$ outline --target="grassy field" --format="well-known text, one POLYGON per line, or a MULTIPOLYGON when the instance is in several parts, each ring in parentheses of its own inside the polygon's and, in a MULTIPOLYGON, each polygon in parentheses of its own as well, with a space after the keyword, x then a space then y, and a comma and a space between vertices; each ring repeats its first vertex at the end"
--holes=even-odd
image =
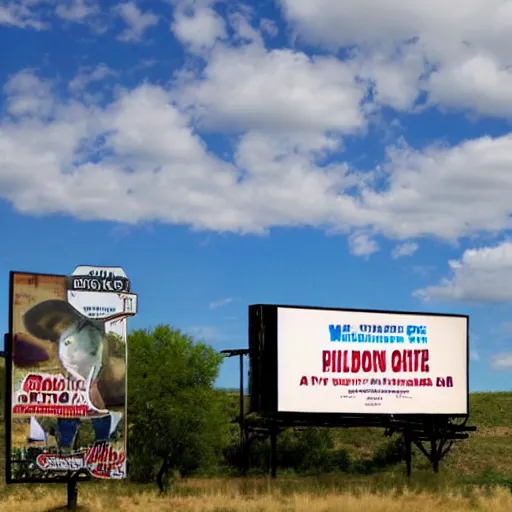
MULTIPOLYGON (((345 484, 338 485, 335 481, 313 481, 309 479, 284 478, 280 481, 271 482, 265 479, 248 480, 234 479, 192 479, 178 483, 174 491, 166 496, 159 496, 155 491, 129 484, 117 485, 85 484, 80 487, 79 496, 80 509, 93 512, 121 510, 125 512, 140 510, 147 511, 204 512, 310 512, 361 511, 370 512, 405 511, 409 512, 445 511, 455 512, 467 510, 501 512, 512 510, 512 496, 509 490, 503 488, 485 489, 438 489, 437 492, 405 488, 397 489, 390 487, 384 491, 378 491, 373 488, 362 485, 348 489, 345 484)), ((65 503, 65 491, 54 485, 44 486, 35 486, 29 489, 17 487, 4 492, 0 497, 0 511, 7 512, 22 510, 37 512, 62 510, 65 503)))
MULTIPOLYGON (((441 472, 446 475, 456 475, 461 478, 472 477, 476 475, 494 473, 512 477, 512 393, 473 393, 470 398, 470 418, 468 424, 477 426, 477 432, 470 435, 468 440, 456 442, 448 455, 441 463, 441 472)), ((345 447, 354 455, 362 458, 368 457, 387 441, 383 436, 382 430, 376 429, 348 429, 335 432, 338 445, 345 447)), ((429 463, 426 459, 417 449, 413 448, 413 471, 429 468, 429 463)), ((404 470, 400 465, 399 470, 404 470)))
MULTIPOLYGON (((415 449, 413 478, 406 482, 403 463, 390 467, 384 471, 367 476, 355 475, 326 475, 318 477, 298 477, 282 473, 275 482, 265 478, 199 478, 178 480, 169 494, 160 497, 153 486, 140 486, 126 482, 81 484, 79 495, 81 510, 96 511, 119 510, 126 512, 138 510, 151 511, 195 511, 228 512, 232 511, 269 512, 331 512, 344 510, 359 511, 452 511, 475 510, 499 512, 512 509, 512 393, 483 393, 471 395, 471 423, 479 429, 469 440, 458 442, 442 464, 438 475, 432 473, 425 458, 415 449)), ((58 510, 65 502, 65 487, 59 485, 37 486, 6 486, 1 483, 0 488, 0 511, 5 512, 21 510, 40 511, 58 510)), ((336 445, 347 448, 354 458, 368 458, 387 440, 381 430, 363 429, 349 429, 335 431, 336 445)), ((3 441, 3 424, 0 428, 0 440, 3 441)), ((3 461, 3 449, 0 456, 3 461)))

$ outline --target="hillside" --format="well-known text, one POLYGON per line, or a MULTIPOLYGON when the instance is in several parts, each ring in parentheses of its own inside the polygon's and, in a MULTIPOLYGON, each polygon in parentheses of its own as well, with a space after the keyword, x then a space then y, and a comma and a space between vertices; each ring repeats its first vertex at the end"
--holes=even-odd
MULTIPOLYGON (((483 473, 490 474, 494 473, 512 477, 512 467, 510 463, 512 459, 512 392, 488 392, 470 394, 470 417, 468 423, 477 427, 477 432, 471 433, 469 439, 456 442, 441 464, 440 468, 441 472, 455 474, 460 477, 471 477, 483 473)), ((351 429, 332 429, 337 447, 344 448, 357 460, 369 459, 389 442, 389 438, 385 437, 382 429, 372 428, 355 428, 351 429)), ((413 447, 413 472, 430 468, 428 460, 421 454, 417 448, 413 447)), ((233 400, 232 409, 234 415, 238 415, 238 393, 230 392, 233 400)), ((403 471, 403 463, 388 470, 398 472, 403 471)))
MULTIPOLYGON (((512 392, 502 392, 498 393, 475 393, 470 396, 471 414, 469 424, 477 426, 478 431, 470 435, 468 440, 458 441, 441 464, 441 474, 466 481, 481 481, 506 479, 512 481, 512 467, 509 463, 512 459, 512 392)), ((389 442, 389 438, 384 437, 382 429, 334 429, 333 433, 337 447, 345 448, 355 460, 363 460, 371 458, 377 451, 389 442)), ((413 447, 413 473, 422 474, 429 469, 429 463, 417 449, 413 447)), ((0 477, 3 481, 3 465, 4 451, 3 447, 4 425, 0 421, 0 477)), ((390 466, 385 471, 401 478, 404 472, 404 463, 390 466)), ((232 413, 234 417, 238 412, 238 393, 227 391, 232 399, 232 413)), ((3 361, 0 357, 0 373, 2 373, 3 361)))

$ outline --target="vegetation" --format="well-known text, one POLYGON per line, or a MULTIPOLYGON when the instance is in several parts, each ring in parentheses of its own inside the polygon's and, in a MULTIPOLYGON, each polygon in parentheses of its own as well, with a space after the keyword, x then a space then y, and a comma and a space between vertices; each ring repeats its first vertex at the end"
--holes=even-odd
MULTIPOLYGON (((178 510, 245 511, 318 510, 433 510, 512 510, 512 393, 475 393, 470 396, 471 415, 470 422, 479 428, 468 440, 457 442, 442 464, 438 475, 432 473, 429 463, 416 448, 413 454, 413 478, 405 479, 404 452, 400 437, 386 438, 380 429, 289 429, 278 437, 278 480, 268 481, 270 449, 268 440, 254 441, 250 451, 251 471, 246 479, 235 478, 240 457, 238 426, 230 422, 238 413, 238 395, 236 391, 215 389, 214 385, 222 360, 212 348, 168 326, 159 326, 152 330, 136 330, 129 335, 129 482, 96 482, 81 484, 80 503, 92 510, 178 510), (173 480, 172 493, 164 498, 155 492, 155 481, 164 489, 170 476, 173 480)), ((18 510, 21 494, 28 510, 49 510, 56 502, 64 502, 64 490, 57 486, 31 486, 30 493, 25 486, 4 487, 3 482, 0 486, 0 507, 1 511, 18 510)), ((3 471, 4 450, 0 445, 0 471, 3 471)), ((0 378, 3 383, 3 360, 0 358, 0 378)), ((0 442, 3 442, 3 425, 0 421, 0 442)))
MULTIPOLYGON (((311 480, 278 481, 271 483, 259 480, 242 481, 233 479, 213 480, 188 479, 177 483, 172 494, 162 495, 148 489, 125 484, 121 486, 109 486, 98 483, 91 485, 85 484, 80 486, 79 499, 80 510, 99 512, 121 510, 125 512, 143 511, 162 512, 339 512, 345 511, 358 512, 386 512, 403 511, 426 512, 455 512, 478 511, 509 512, 512 508, 512 495, 504 489, 476 490, 470 493, 446 490, 435 494, 424 491, 388 489, 382 492, 371 492, 365 489, 347 490, 335 484, 328 487, 311 480)), ((48 485, 39 487, 13 489, 0 497, 0 509, 4 512, 18 512, 23 502, 23 510, 34 512, 46 512, 64 510, 55 506, 65 504, 65 491, 62 486, 48 485)))
POLYGON ((202 343, 196 343, 188 336, 167 326, 159 326, 152 331, 138 330, 129 335, 129 412, 130 472, 134 481, 147 482, 157 478, 162 490, 165 486, 165 477, 171 471, 177 471, 183 476, 187 476, 199 470, 212 467, 219 459, 226 441, 228 419, 227 414, 227 395, 213 388, 222 360, 213 349, 202 343))

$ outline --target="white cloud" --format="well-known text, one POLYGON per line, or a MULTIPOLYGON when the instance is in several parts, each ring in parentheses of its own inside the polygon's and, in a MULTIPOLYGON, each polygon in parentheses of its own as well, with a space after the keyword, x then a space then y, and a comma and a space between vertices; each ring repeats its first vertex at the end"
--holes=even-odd
POLYGON ((202 53, 203 51, 212 47, 217 39, 223 39, 226 35, 226 29, 224 19, 220 16, 210 7, 202 7, 196 9, 192 12, 177 10, 174 16, 174 20, 171 26, 173 32, 180 42, 188 47, 190 51, 197 53, 202 53))
POLYGON ((341 2, 333 0, 279 0, 285 14, 294 27, 297 34, 314 43, 333 49, 357 45, 367 50, 370 56, 369 64, 365 63, 366 70, 376 81, 379 99, 397 108, 406 108, 422 89, 431 92, 430 101, 492 115, 512 115, 512 98, 509 85, 512 75, 510 53, 506 50, 512 42, 512 7, 508 0, 465 0, 463 9, 454 9, 451 3, 440 0, 425 2, 402 0, 383 2, 379 0, 348 0, 341 2), (402 98, 394 92, 394 86, 404 94, 402 98), (416 56, 411 59, 411 52, 416 56))
POLYGON ((279 34, 279 30, 275 21, 271 19, 266 18, 262 18, 259 25, 262 32, 265 33, 271 37, 275 37, 279 34))
POLYGON ((449 262, 452 275, 441 280, 439 284, 415 291, 415 295, 426 300, 433 299, 484 302, 507 302, 512 300, 512 242, 504 242, 494 246, 477 249, 469 249, 464 252, 460 260, 453 260, 449 262))
POLYGON ((453 107, 474 110, 481 113, 499 117, 512 115, 512 74, 508 63, 500 64, 492 55, 473 52, 458 63, 450 66, 445 66, 432 75, 428 88, 432 101, 453 107))
POLYGON ((11 1, 7 0, 0 5, 0 26, 5 25, 20 28, 29 28, 37 30, 44 30, 49 28, 49 24, 41 18, 41 14, 37 9, 37 1, 27 2, 12 0, 11 1))
MULTIPOLYGON (((365 122, 358 108, 359 90, 343 75, 345 68, 333 60, 313 61, 298 53, 239 49, 240 55, 222 47, 213 69, 203 80, 189 82, 182 97, 176 91, 146 84, 131 90, 119 90, 114 101, 101 107, 72 99, 64 103, 54 96, 49 83, 26 71, 11 77, 4 90, 7 108, 12 117, 0 123, 0 195, 24 212, 41 213, 63 212, 85 219, 101 219, 123 222, 158 221, 189 224, 197 229, 262 233, 272 226, 315 226, 347 233, 355 229, 352 241, 355 252, 363 254, 376 246, 369 233, 404 241, 429 235, 450 240, 487 231, 498 232, 509 227, 512 153, 512 135, 496 138, 485 137, 450 148, 435 146, 420 152, 405 145, 390 149, 384 166, 362 174, 338 159, 326 164, 326 159, 342 151, 340 133, 357 129, 365 122), (189 121, 200 114, 204 124, 222 131, 222 127, 243 132, 233 143, 233 153, 224 160, 210 152, 189 121), (244 81, 233 72, 227 81, 220 71, 239 64, 228 61, 231 54, 256 77, 258 69, 274 83, 265 94, 245 94, 244 81), (180 111, 186 96, 191 106, 200 98, 197 110, 180 111), (221 87, 224 83, 232 89, 226 93, 221 87), (307 108, 300 111, 301 96, 307 108)), ((105 77, 107 69, 99 67, 88 77, 79 75, 70 92, 78 92, 96 72, 105 77)))
POLYGON ((151 12, 142 12, 137 6, 135 2, 132 1, 120 4, 116 7, 116 10, 128 27, 118 36, 119 40, 126 42, 140 42, 147 29, 158 24, 159 20, 157 16, 151 12))
POLYGON ((347 46, 353 44, 376 44, 387 43, 398 40, 406 40, 418 36, 422 36, 428 39, 437 35, 442 38, 456 38, 482 27, 478 22, 484 25, 496 17, 498 7, 504 4, 503 0, 467 0, 464 10, 453 9, 451 4, 438 0, 427 3, 404 0, 393 0, 385 5, 379 0, 347 0, 341 3, 334 0, 318 0, 314 2, 307 0, 279 0, 288 19, 294 24, 297 30, 311 40, 334 47, 347 46))
POLYGON ((368 234, 361 232, 354 232, 349 238, 349 244, 351 253, 358 256, 368 257, 379 250, 379 246, 368 234))
MULTIPOLYGON (((90 20, 96 15, 100 14, 101 11, 97 0, 61 0, 57 1, 49 0, 5 0, 0 7, 0 25, 9 25, 21 28, 31 28, 37 30, 44 30, 56 25, 55 20, 51 17, 56 17, 60 22, 62 20, 75 23, 82 23, 90 20)), ((90 25, 99 32, 101 28, 95 24, 90 25)))
POLYGON ((508 370, 512 369, 512 353, 501 353, 493 356, 490 362, 492 368, 499 371, 508 370))
MULTIPOLYGON (((0 122, 0 196, 11 201, 19 210, 34 213, 64 212, 85 219, 104 219, 120 222, 158 221, 187 224, 197 229, 262 233, 274 226, 313 226, 349 234, 352 252, 365 256, 379 249, 373 236, 383 236, 399 241, 393 256, 412 254, 417 247, 413 239, 429 236, 451 241, 482 233, 495 234, 510 228, 512 177, 512 134, 468 140, 453 147, 439 145, 418 149, 409 147, 403 140, 388 149, 385 161, 374 169, 359 171, 343 159, 345 135, 364 135, 368 122, 368 87, 374 88, 375 101, 405 110, 415 101, 428 38, 391 51, 366 45, 345 62, 332 56, 312 57, 298 50, 265 48, 261 35, 240 13, 229 17, 237 46, 217 40, 201 71, 186 69, 172 88, 143 84, 131 90, 119 90, 110 105, 87 100, 82 92, 112 72, 105 65, 81 72, 70 82, 71 100, 62 101, 52 93, 51 85, 26 70, 10 78, 4 90, 9 117, 0 122), (199 130, 234 136, 223 158, 210 152, 199 130)), ((424 8, 393 0, 400 13, 407 8, 413 25, 401 27, 396 16, 372 19, 376 41, 388 42, 419 32, 428 37, 433 26, 446 23, 430 16, 424 8)), ((318 21, 322 37, 361 42, 359 30, 329 32, 330 23, 314 2, 305 4, 290 1, 290 16, 309 8, 313 15, 297 25, 312 35, 318 21)), ((127 39, 139 39, 158 19, 154 14, 142 13, 132 1, 117 8, 132 29, 127 39)), ((447 49, 444 64, 435 73, 462 66, 447 49)), ((199 49, 211 45, 220 32, 205 30, 199 49)), ((212 15, 210 2, 188 4, 189 8, 212 15)), ((441 74, 429 81, 433 99, 448 87, 435 88, 441 74)), ((351 0, 340 5, 318 2, 333 10, 357 6, 351 0)), ((459 101, 476 102, 476 97, 461 92, 459 101)), ((456 34, 467 29, 457 21, 456 34)), ((467 73, 463 83, 474 85, 467 73)), ((177 12, 189 13, 181 3, 177 12)), ((360 30, 368 30, 366 19, 360 30)))
POLYGON ((194 326, 187 329, 187 333, 188 333, 194 338, 199 341, 203 341, 209 343, 219 340, 221 336, 220 330, 214 326, 194 326))
POLYGON ((38 78, 29 70, 25 70, 10 77, 3 90, 6 97, 7 112, 15 117, 32 116, 39 118, 46 118, 51 112, 54 105, 54 99, 50 82, 46 80, 42 80, 38 78))
POLYGON ((424 279, 428 278, 436 269, 436 267, 429 265, 413 265, 411 268, 412 271, 419 276, 424 279))
POLYGON ((80 22, 99 12, 99 7, 95 0, 72 0, 66 4, 61 1, 56 8, 56 13, 59 17, 68 21, 76 22, 80 22))
POLYGON ((366 187, 362 192, 363 206, 370 212, 376 230, 389 237, 403 239, 422 236, 435 236, 446 240, 455 241, 461 237, 484 232, 497 233, 510 227, 512 176, 509 171, 512 164, 512 134, 495 138, 487 137, 466 141, 454 147, 432 146, 421 151, 405 146, 388 149, 388 159, 384 166, 386 185, 382 191, 366 187))
POLYGON ((117 76, 116 72, 103 63, 101 63, 91 69, 83 69, 69 82, 69 88, 72 93, 79 93, 85 90, 91 83, 104 81, 103 80, 110 76, 117 76))
MULTIPOLYGON (((512 6, 507 0, 465 0, 464 9, 453 9, 451 3, 440 0, 425 2, 406 0, 392 0, 390 4, 379 0, 348 0, 341 2, 330 0, 278 0, 294 31, 293 38, 321 45, 329 49, 358 47, 351 54, 350 68, 372 88, 373 98, 378 105, 387 105, 399 110, 410 110, 423 91, 428 93, 427 105, 453 107, 499 117, 512 116, 512 60, 508 49, 512 41, 512 6)), ((226 22, 213 10, 213 0, 171 0, 177 14, 172 28, 180 40, 187 44, 191 51, 203 55, 218 39, 226 36, 226 22)), ((43 28, 47 24, 37 12, 38 4, 45 4, 44 0, 10 0, 0 7, 0 23, 21 27, 43 28)), ((155 14, 141 11, 133 0, 120 5, 116 10, 129 26, 119 37, 123 41, 140 41, 148 28, 157 24, 159 20, 155 14)), ((56 3, 56 15, 73 21, 82 21, 98 11, 96 0, 70 0, 56 3)), ((261 42, 261 34, 246 20, 252 9, 236 6, 237 13, 228 17, 237 41, 261 42)), ((277 26, 272 20, 264 18, 258 21, 260 30, 272 37, 276 35, 277 26)), ((310 75, 319 68, 309 67, 310 75)))
POLYGON ((210 310, 211 309, 217 309, 226 305, 230 304, 234 299, 230 297, 229 297, 210 302, 208 306, 210 310))
POLYGON ((365 118, 360 106, 365 94, 365 88, 356 82, 353 71, 347 64, 333 57, 319 57, 312 59, 303 53, 287 49, 267 51, 260 43, 256 42, 236 49, 221 45, 215 48, 200 79, 193 79, 183 85, 183 89, 178 96, 181 105, 189 109, 197 121, 207 128, 245 131, 250 130, 264 130, 268 132, 297 132, 322 133, 327 130, 348 133, 356 132, 365 126, 365 118))
POLYGON ((373 93, 373 99, 377 104, 391 107, 397 110, 409 110, 419 95, 422 85, 420 78, 425 66, 424 56, 419 45, 408 44, 402 46, 399 52, 387 53, 377 50, 369 52, 362 50, 354 52, 355 58, 352 64, 358 76, 366 80, 373 93))
POLYGON ((418 250, 419 246, 416 242, 406 242, 405 243, 398 245, 393 249, 391 254, 393 259, 397 259, 401 257, 407 256, 411 256, 418 250))
POLYGON ((145 84, 131 91, 120 91, 116 100, 105 107, 87 106, 72 100, 64 103, 51 96, 47 85, 28 72, 12 78, 6 89, 13 118, 0 124, 0 194, 22 212, 43 213, 66 212, 83 219, 103 219, 121 222, 135 222, 158 219, 165 222, 190 224, 195 228, 260 233, 272 225, 322 225, 339 214, 349 221, 357 216, 354 199, 336 194, 346 179, 346 166, 335 164, 318 169, 315 155, 333 146, 334 142, 322 136, 286 139, 255 132, 244 134, 237 147, 235 156, 236 166, 209 153, 204 143, 191 129, 186 118, 172 105, 170 92, 158 87, 145 84), (37 96, 26 92, 40 90, 37 96))

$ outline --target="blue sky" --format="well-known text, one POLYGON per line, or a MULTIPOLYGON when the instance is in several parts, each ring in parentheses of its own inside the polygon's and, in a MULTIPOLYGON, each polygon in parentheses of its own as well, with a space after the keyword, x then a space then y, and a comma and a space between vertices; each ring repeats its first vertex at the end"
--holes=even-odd
MULTIPOLYGON (((512 183, 512 76, 509 47, 512 25, 510 2, 499 0, 467 0, 464 13, 441 1, 395 0, 393 14, 378 0, 280 0, 243 3, 205 0, 88 1, 6 0, 0 6, 0 66, 0 222, 4 235, 0 264, 0 309, 6 312, 0 324, 6 331, 9 270, 68 273, 78 264, 123 265, 140 297, 140 314, 129 324, 132 328, 171 323, 220 349, 247 346, 247 306, 254 302, 462 313, 471 315, 471 390, 509 390, 512 382, 512 243, 509 238, 512 183)), ((238 376, 236 361, 225 362, 218 385, 236 387, 238 376)))

